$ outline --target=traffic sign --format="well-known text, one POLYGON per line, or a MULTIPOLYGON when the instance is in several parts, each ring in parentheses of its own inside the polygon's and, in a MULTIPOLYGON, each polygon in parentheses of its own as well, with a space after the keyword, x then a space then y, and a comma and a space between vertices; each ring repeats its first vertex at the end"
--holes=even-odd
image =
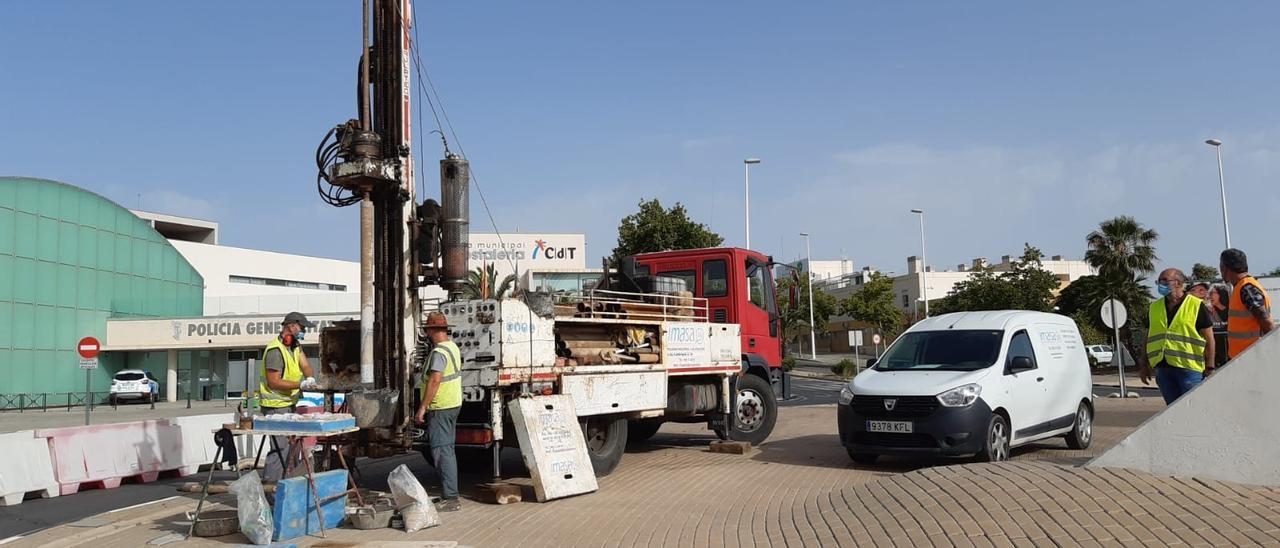
POLYGON ((97 356, 92 358, 80 358, 79 362, 80 364, 80 368, 86 370, 93 370, 98 368, 99 362, 97 356))
POLYGON ((1110 328, 1117 329, 1125 325, 1127 321, 1127 311, 1123 303, 1115 299, 1109 299, 1103 303, 1100 313, 1102 319, 1105 325, 1110 328))
POLYGON ((881 344, 882 340, 882 336, 878 333, 874 333, 872 337, 873 344, 877 345, 881 344))
POLYGON ((863 332, 859 330, 848 330, 849 344, 850 347, 859 347, 863 345, 863 332))
POLYGON ((82 358, 89 359, 94 359, 98 356, 100 349, 100 343, 95 337, 84 337, 79 342, 77 346, 77 351, 82 358))

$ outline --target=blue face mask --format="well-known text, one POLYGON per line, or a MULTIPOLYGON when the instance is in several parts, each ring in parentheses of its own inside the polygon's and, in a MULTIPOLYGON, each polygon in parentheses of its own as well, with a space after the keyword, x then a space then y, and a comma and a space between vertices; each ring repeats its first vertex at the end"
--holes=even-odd
POLYGON ((294 337, 296 341, 301 341, 305 339, 305 331, 300 330, 294 337))
POLYGON ((1161 296, 1167 296, 1171 293, 1171 289, 1169 285, 1157 283, 1156 287, 1157 291, 1161 296))

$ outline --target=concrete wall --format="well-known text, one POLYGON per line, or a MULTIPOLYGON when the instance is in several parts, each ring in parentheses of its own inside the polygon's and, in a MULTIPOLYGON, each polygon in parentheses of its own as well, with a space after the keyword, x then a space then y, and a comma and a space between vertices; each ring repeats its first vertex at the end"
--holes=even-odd
POLYGON ((1225 368, 1162 412, 1152 417, 1117 445, 1090 462, 1087 466, 1132 468, 1155 474, 1195 477, 1262 485, 1280 485, 1280 397, 1280 337, 1274 331, 1238 357, 1225 368))

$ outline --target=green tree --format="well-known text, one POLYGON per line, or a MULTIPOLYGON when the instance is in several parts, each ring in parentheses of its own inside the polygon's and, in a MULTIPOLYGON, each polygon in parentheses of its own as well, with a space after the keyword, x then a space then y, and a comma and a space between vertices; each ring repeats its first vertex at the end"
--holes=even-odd
POLYGON ((478 267, 469 272, 467 281, 462 290, 463 297, 467 299, 480 299, 484 298, 497 299, 504 298, 515 286, 517 277, 513 274, 508 274, 499 283, 494 263, 488 263, 482 267, 478 267))
MULTIPOLYGON (((777 300, 779 308, 784 340, 793 342, 803 337, 806 345, 808 344, 809 327, 809 277, 807 272, 794 277, 789 276, 783 277, 777 282, 777 300), (792 292, 795 296, 795 303, 792 302, 792 292)), ((825 332, 830 317, 838 312, 839 304, 836 299, 816 284, 813 288, 813 313, 814 332, 820 334, 825 332)))
POLYGON ((1095 318, 1089 316, 1082 311, 1070 316, 1075 322, 1079 328, 1084 345, 1090 345, 1111 344, 1111 339, 1109 332, 1099 328, 1095 318))
POLYGON ((967 279, 957 283, 949 294, 938 302, 937 313, 983 310, 1019 310, 1050 311, 1052 307, 1053 292, 1060 286, 1055 274, 1043 268, 1041 260, 1043 254, 1039 249, 1024 243, 1024 251, 1019 260, 1014 262, 1008 271, 998 272, 989 267, 981 268, 967 279))
POLYGON ((723 243, 723 238, 710 230, 704 225, 691 220, 685 207, 678 202, 670 209, 664 208, 657 199, 639 201, 637 212, 623 218, 618 229, 618 243, 612 252, 615 259, 640 253, 685 249, 716 247, 723 243))
POLYGON ((902 311, 895 304, 895 296, 892 285, 892 279, 879 273, 873 273, 863 285, 840 303, 839 308, 841 314, 877 327, 886 342, 891 341, 898 333, 903 323, 902 311))
POLYGON ((1277 267, 1261 276, 1268 277, 1273 277, 1280 276, 1280 267, 1277 267))
POLYGON ((1215 281, 1221 278, 1220 274, 1217 268, 1200 263, 1195 263, 1192 268, 1191 275, 1191 279, 1194 281, 1215 281))
POLYGON ((1131 354, 1135 356, 1140 355, 1134 341, 1134 327, 1140 330, 1145 329, 1147 310, 1151 298, 1142 282, 1153 272, 1158 258, 1154 245, 1159 236, 1155 230, 1146 228, 1132 217, 1122 216, 1101 222, 1099 228, 1086 236, 1087 248, 1084 259, 1099 271, 1098 279, 1089 290, 1087 302, 1091 306, 1100 306, 1102 301, 1111 296, 1120 300, 1128 310, 1129 320, 1121 330, 1121 338, 1131 354))

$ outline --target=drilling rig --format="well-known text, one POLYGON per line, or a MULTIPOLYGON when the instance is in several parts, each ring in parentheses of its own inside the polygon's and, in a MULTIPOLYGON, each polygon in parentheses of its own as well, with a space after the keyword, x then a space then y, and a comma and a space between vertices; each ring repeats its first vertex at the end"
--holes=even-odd
POLYGON ((776 419, 775 387, 785 387, 786 376, 781 367, 780 321, 774 297, 771 259, 753 251, 733 248, 678 251, 621 258, 593 289, 569 295, 524 291, 516 298, 462 299, 468 276, 470 164, 446 149, 439 163, 440 201, 415 195, 412 118, 414 44, 411 40, 412 9, 409 0, 366 0, 357 96, 359 117, 331 128, 317 150, 317 186, 322 199, 333 206, 360 206, 361 318, 322 331, 319 379, 326 393, 347 392, 346 402, 361 429, 353 446, 359 455, 382 456, 411 449, 417 429, 412 424, 422 363, 428 350, 421 326, 424 288, 438 285, 449 297, 437 306, 453 327, 449 336, 461 349, 464 399, 457 426, 457 444, 492 449, 494 476, 500 476, 500 449, 513 440, 507 406, 516 397, 535 395, 570 395, 596 475, 608 474, 620 462, 625 444, 652 436, 664 422, 704 422, 721 437, 760 443, 769 435, 776 419))

